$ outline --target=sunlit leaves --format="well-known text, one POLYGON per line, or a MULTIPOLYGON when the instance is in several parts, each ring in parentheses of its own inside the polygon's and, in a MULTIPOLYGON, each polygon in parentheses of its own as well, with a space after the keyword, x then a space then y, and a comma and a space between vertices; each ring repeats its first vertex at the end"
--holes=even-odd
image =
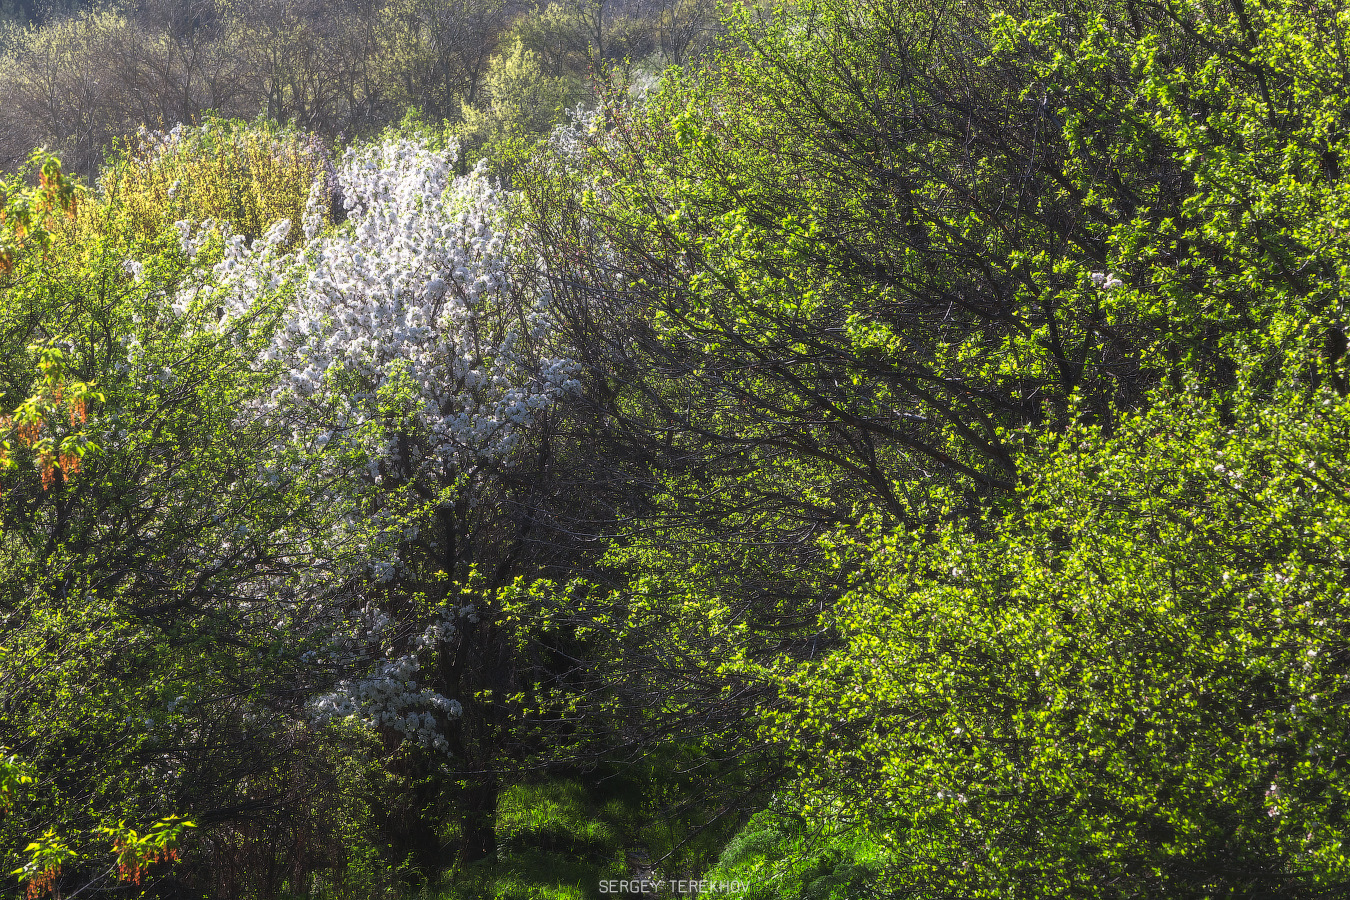
POLYGON ((866 797, 864 820, 885 830, 906 866, 892 873, 899 883, 930 891, 960 886, 972 896, 1033 895, 1124 896, 1107 873, 1131 871, 1130 884, 1175 895, 1241 866, 1246 884, 1340 884, 1350 878, 1350 858, 1342 844, 1350 762, 1340 750, 1350 723, 1334 699, 1348 689, 1341 663, 1349 614, 1340 577, 1350 530, 1350 473, 1344 466, 1350 411, 1344 404, 1285 395, 1279 404, 1243 404, 1230 424, 1210 404, 1188 398, 1120 423, 1109 436, 1096 429, 1072 430, 1036 464, 1014 514, 988 522, 988 538, 954 522, 929 539, 884 533, 850 551, 862 565, 854 592, 827 619, 845 643, 821 661, 783 669, 774 678, 800 703, 772 719, 770 729, 801 754, 806 803, 826 814, 836 793, 866 797))

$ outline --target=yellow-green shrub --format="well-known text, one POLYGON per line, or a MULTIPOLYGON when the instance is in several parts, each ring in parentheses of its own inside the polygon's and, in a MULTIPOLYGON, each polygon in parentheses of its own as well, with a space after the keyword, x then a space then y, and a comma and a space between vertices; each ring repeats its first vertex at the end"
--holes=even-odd
POLYGON ((533 139, 543 137, 563 118, 566 107, 579 101, 584 94, 579 79, 569 76, 550 76, 544 72, 539 55, 517 40, 511 47, 493 57, 484 81, 481 103, 465 108, 463 122, 458 130, 469 159, 473 161, 482 156, 492 156, 494 148, 512 139, 533 139))
POLYGON ((288 218, 296 225, 290 240, 299 238, 299 225, 313 180, 332 169, 327 152, 317 137, 305 133, 238 121, 211 120, 197 127, 178 126, 166 132, 141 131, 106 169, 101 179, 101 198, 130 217, 133 230, 145 238, 182 219, 195 224, 210 218, 228 224, 234 232, 253 240, 279 219, 288 218))

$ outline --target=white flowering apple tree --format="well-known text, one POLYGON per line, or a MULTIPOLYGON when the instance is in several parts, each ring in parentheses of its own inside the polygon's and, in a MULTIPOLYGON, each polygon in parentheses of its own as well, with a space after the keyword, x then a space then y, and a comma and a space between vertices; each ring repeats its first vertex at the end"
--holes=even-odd
POLYGON ((279 426, 287 441, 277 458, 308 469, 316 484, 314 502, 342 508, 345 537, 361 551, 339 577, 353 578, 338 640, 312 662, 333 667, 337 686, 312 704, 316 718, 356 717, 379 729, 392 744, 415 743, 455 759, 468 753, 460 739, 469 689, 480 684, 465 669, 502 654, 484 646, 497 640, 490 593, 509 568, 510 547, 527 527, 528 503, 512 498, 512 485, 529 487, 521 467, 539 463, 529 435, 557 398, 575 385, 571 362, 539 352, 546 339, 545 297, 523 273, 530 270, 507 225, 506 197, 480 167, 457 177, 454 152, 420 136, 394 135, 346 151, 333 178, 316 180, 303 220, 304 240, 286 251, 289 223, 281 222, 252 244, 224 229, 182 230, 189 251, 197 250, 207 235, 224 233, 225 246, 209 277, 179 293, 179 308, 215 308, 224 332, 266 329, 270 336, 257 365, 276 371, 271 390, 249 412, 279 426), (325 228, 322 210, 344 208, 345 220, 325 228))

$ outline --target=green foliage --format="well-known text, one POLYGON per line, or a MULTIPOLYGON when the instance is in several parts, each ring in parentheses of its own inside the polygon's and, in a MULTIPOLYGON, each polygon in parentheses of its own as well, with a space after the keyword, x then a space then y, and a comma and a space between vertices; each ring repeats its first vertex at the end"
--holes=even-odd
POLYGON ((712 863, 729 830, 715 821, 715 813, 723 798, 708 796, 685 769, 697 765, 699 757, 694 747, 674 750, 638 764, 606 766, 583 777, 565 777, 514 785, 502 792, 497 811, 500 846, 496 857, 459 870, 443 896, 508 900, 543 900, 573 898, 599 899, 601 880, 630 878, 635 868, 648 870, 650 878, 694 878, 712 863))
MULTIPOLYGON (((301 238, 299 225, 312 187, 330 165, 324 145, 314 136, 257 123, 211 120, 198 127, 179 126, 168 132, 141 132, 105 170, 99 187, 105 203, 115 206, 130 237, 152 241, 161 229, 183 220, 195 228, 208 218, 229 225, 233 233, 254 240, 276 222, 286 218, 294 225, 288 238, 291 244, 301 238)), ((328 197, 323 198, 323 212, 328 220, 328 197)))
POLYGON ((17 256, 26 253, 44 253, 49 247, 57 218, 73 217, 78 210, 81 193, 78 185, 63 175, 59 160, 47 153, 36 151, 30 156, 25 171, 6 179, 1 189, 5 205, 0 211, 0 276, 13 269, 17 256), (37 186, 29 187, 23 183, 29 169, 36 173, 37 186))
POLYGON ((0 758, 0 809, 7 811, 13 806, 17 795, 28 785, 33 783, 34 779, 26 767, 16 754, 0 758))
MULTIPOLYGON (((38 378, 10 415, 0 415, 0 473, 15 467, 15 441, 33 459, 45 489, 59 477, 68 479, 79 472, 83 457, 98 448, 90 442, 87 426, 90 406, 106 399, 87 382, 69 379, 67 354, 58 346, 40 342, 25 348, 38 372, 38 378)), ((38 152, 30 161, 30 168, 37 170, 37 186, 26 190, 21 176, 12 178, 2 187, 6 205, 0 212, 0 275, 11 273, 24 255, 43 257, 50 250, 59 219, 75 218, 79 206, 80 188, 62 174, 58 159, 38 152)))
POLYGON ((21 877, 27 884, 27 895, 30 900, 55 892, 57 879, 61 876, 64 867, 79 858, 51 828, 37 839, 29 843, 23 850, 29 857, 25 865, 11 874, 21 877))
MULTIPOLYGON (((195 828, 195 824, 174 815, 153 824, 143 835, 121 822, 114 826, 100 826, 93 831, 110 839, 118 880, 138 886, 155 863, 174 862, 180 857, 179 844, 186 829, 195 828)), ((59 882, 65 869, 85 861, 54 828, 49 828, 23 848, 24 865, 10 873, 26 885, 26 896, 31 900, 51 894, 60 898, 59 882)), ((35 782, 26 765, 14 755, 3 761, 3 793, 6 813, 13 810, 15 789, 35 782)))
POLYGON ((479 104, 465 107, 463 123, 456 128, 471 156, 492 155, 494 148, 514 140, 543 138, 563 117, 564 110, 581 98, 580 80, 575 76, 547 74, 542 68, 540 56, 518 39, 509 49, 492 57, 487 71, 479 104))
POLYGON ((534 55, 543 72, 552 77, 570 76, 577 78, 585 75, 592 61, 591 42, 585 26, 584 6, 559 3, 549 3, 538 10, 521 16, 513 25, 510 34, 514 41, 507 40, 507 47, 517 43, 534 55))
POLYGON ((179 844, 186 830, 196 827, 195 823, 184 820, 177 816, 170 816, 153 824, 142 834, 120 821, 114 826, 102 826, 98 830, 112 841, 119 878, 139 886, 153 863, 176 861, 180 855, 179 844))
POLYGON ((512 18, 513 8, 502 0, 393 0, 378 6, 378 27, 370 48, 379 52, 371 67, 381 94, 420 109, 433 121, 458 122, 465 107, 476 102, 492 57, 501 44, 510 42, 504 37, 512 18))
MULTIPOLYGON (((147 227, 117 203, 89 202, 73 220, 34 219, 47 232, 39 242, 29 226, 0 282, 0 395, 13 416, 13 463, 31 455, 36 465, 11 465, 0 472, 1 735, 34 772, 28 798, 0 820, 0 852, 39 892, 108 881, 118 869, 134 882, 152 858, 171 857, 183 823, 167 817, 259 799, 250 797, 249 779, 267 786, 260 772, 295 769, 301 753, 273 754, 296 714, 294 702, 275 703, 277 682, 296 683, 298 656, 314 641, 305 610, 276 606, 263 628, 258 600, 271 597, 275 578, 300 557, 284 548, 300 535, 325 531, 296 479, 256 477, 260 466, 277 463, 275 435, 265 424, 242 425, 239 406, 268 380, 253 364, 270 309, 262 302, 257 318, 226 335, 200 325, 203 312, 176 313, 167 301, 210 261, 185 259, 174 236, 147 227), (159 823, 135 834, 121 823, 159 823)), ((37 190, 61 195, 50 176, 37 190)))
POLYGON ((1161 403, 1106 432, 1090 426, 1071 430, 1039 456, 1013 509, 979 529, 956 521, 930 536, 879 532, 869 544, 840 549, 860 560, 855 588, 829 617, 841 645, 822 660, 776 671, 781 688, 797 701, 767 727, 790 743, 804 784, 803 808, 826 820, 853 819, 877 830, 904 863, 891 871, 895 886, 938 895, 959 889, 969 896, 1227 896, 1282 889, 1342 891, 1350 878, 1344 841, 1350 774, 1339 748, 1350 725, 1335 698, 1344 694, 1347 617, 1342 572, 1350 519, 1344 460, 1350 435, 1350 403, 1296 393, 1226 411, 1195 397, 1161 403), (840 797, 855 798, 854 813, 843 813, 840 797))
MULTIPOLYGON (((90 441, 86 428, 90 406, 106 398, 85 382, 65 379, 65 355, 59 347, 34 345, 27 348, 35 357, 41 377, 35 393, 20 404, 10 416, 0 416, 0 428, 11 433, 33 458, 45 488, 52 486, 58 477, 68 480, 79 473, 83 458, 98 448, 90 441)), ((15 448, 9 440, 0 441, 0 471, 17 465, 11 455, 15 448)))
POLYGON ((744 15, 719 69, 668 79, 642 107, 615 102, 572 190, 585 204, 578 216, 540 187, 536 213, 546 220, 555 264, 566 273, 597 235, 614 256, 606 271, 622 277, 603 288, 616 307, 650 323, 659 343, 645 367, 700 386, 699 426, 728 446, 750 439, 819 461, 899 519, 925 516, 919 484, 934 477, 971 484, 981 492, 1009 490, 1017 478, 1017 427, 1063 428, 1078 404, 1106 419, 1113 404, 1136 405, 1159 380, 1193 377, 1216 389, 1232 386, 1235 370, 1251 363, 1250 377, 1274 377, 1287 361, 1296 366, 1338 309, 1342 249, 1329 239, 1345 226, 1344 183, 1330 162, 1344 154, 1343 137, 1327 124, 1344 118, 1335 21, 1300 6, 1270 7, 1250 19, 1255 44, 1230 13, 1192 25, 1192 13, 1129 19, 1110 7, 1022 19, 954 4, 930 8, 878 0, 864 4, 812 3, 767 23, 744 15), (993 28, 991 42, 973 47, 967 37, 993 28))
POLYGON ((661 611, 645 628, 682 675, 757 699, 764 744, 785 746, 811 828, 858 829, 892 853, 872 888, 941 896, 1219 896, 1344 889, 1341 716, 1337 713, 1340 546, 1345 540, 1337 460, 1343 456, 1345 219, 1346 18, 1330 4, 998 7, 877 2, 796 4, 767 21, 743 14, 716 69, 669 78, 644 106, 613 98, 578 150, 522 179, 577 342, 594 350, 595 400, 631 459, 654 504, 606 559, 661 611), (711 625, 727 623, 720 667, 677 610, 693 599, 711 625), (1242 486, 1215 479, 1239 460, 1242 486), (1315 474, 1326 490, 1297 487, 1315 474))
POLYGON ((808 830, 801 818, 780 810, 758 812, 735 837, 728 841, 717 863, 705 876, 710 881, 734 883, 738 889, 735 895, 748 900, 853 900, 873 893, 878 873, 892 860, 885 849, 864 833, 851 830, 835 833, 808 830))

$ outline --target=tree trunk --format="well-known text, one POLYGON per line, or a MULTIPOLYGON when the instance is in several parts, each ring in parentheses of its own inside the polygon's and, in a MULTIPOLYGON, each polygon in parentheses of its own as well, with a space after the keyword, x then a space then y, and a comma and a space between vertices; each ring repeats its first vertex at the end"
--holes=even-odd
POLYGON ((485 773, 466 788, 462 797, 459 860, 462 866, 486 859, 495 859, 497 850, 496 818, 498 797, 500 791, 498 779, 494 774, 485 773))

